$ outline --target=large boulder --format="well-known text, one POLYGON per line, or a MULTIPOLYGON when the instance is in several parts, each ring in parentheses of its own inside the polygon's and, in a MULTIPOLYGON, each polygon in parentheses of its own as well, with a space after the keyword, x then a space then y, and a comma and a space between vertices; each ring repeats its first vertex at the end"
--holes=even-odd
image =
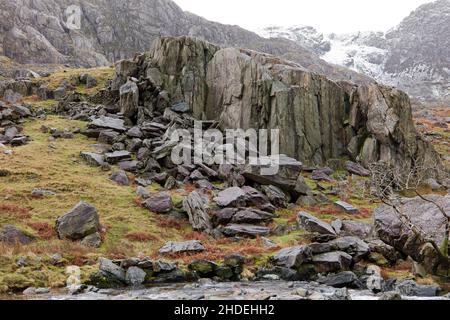
MULTIPOLYGON (((383 205, 374 210, 374 219, 375 231, 381 240, 390 245, 404 254, 412 257, 415 261, 420 263, 425 266, 428 272, 435 272, 440 265, 439 256, 432 246, 413 232, 408 225, 402 222, 397 212, 391 206, 383 205)), ((424 200, 419 197, 411 199, 405 199, 398 208, 402 214, 408 217, 412 224, 421 229, 427 237, 433 240, 438 246, 442 246, 445 241, 445 230, 448 220, 433 203, 424 200)), ((450 212, 450 196, 427 195, 425 197, 439 204, 445 211, 448 215, 450 212)), ((443 267, 448 268, 448 266, 443 267)))
POLYGON ((131 118, 135 117, 137 112, 139 100, 139 89, 136 83, 132 81, 128 81, 127 83, 120 87, 120 101, 121 113, 123 113, 124 117, 131 119, 131 118))
POLYGON ((209 201, 207 197, 203 195, 196 191, 192 191, 184 200, 183 203, 183 207, 189 216, 189 220, 194 230, 210 232, 212 231, 212 226, 208 212, 208 205, 209 201))
POLYGON ((312 254, 311 249, 307 246, 298 246, 296 247, 292 247, 283 249, 276 254, 273 258, 276 265, 288 268, 298 269, 302 264, 312 261, 312 254))
POLYGON ((77 204, 74 208, 67 213, 56 220, 56 230, 59 238, 72 240, 74 241, 81 240, 86 237, 99 232, 100 228, 99 216, 95 207, 83 201, 77 204))

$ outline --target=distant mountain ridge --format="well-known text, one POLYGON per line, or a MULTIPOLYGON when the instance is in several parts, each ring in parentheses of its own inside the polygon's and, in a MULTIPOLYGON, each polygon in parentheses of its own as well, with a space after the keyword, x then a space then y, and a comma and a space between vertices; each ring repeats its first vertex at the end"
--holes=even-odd
POLYGON ((450 0, 440 0, 420 6, 397 26, 385 33, 381 32, 358 32, 339 35, 335 34, 325 35, 310 27, 281 27, 271 26, 258 31, 261 36, 272 38, 282 37, 294 41, 315 53, 328 62, 339 65, 364 74, 381 82, 398 87, 407 92, 413 97, 423 102, 450 103, 450 0))

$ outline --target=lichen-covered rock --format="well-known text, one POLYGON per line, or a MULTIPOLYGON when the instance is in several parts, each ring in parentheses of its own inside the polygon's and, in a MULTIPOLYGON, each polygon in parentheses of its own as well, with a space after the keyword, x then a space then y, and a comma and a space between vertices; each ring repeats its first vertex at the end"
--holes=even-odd
POLYGON ((25 232, 11 225, 4 225, 0 230, 0 242, 5 243, 10 245, 19 244, 26 245, 31 243, 35 241, 35 237, 25 233, 25 232))
POLYGON ((90 235, 94 234, 100 231, 99 217, 96 208, 85 202, 80 202, 70 211, 56 220, 56 229, 59 239, 81 240, 86 237, 90 235))
MULTIPOLYGON (((406 224, 401 221, 399 216, 394 209, 383 204, 374 211, 374 221, 375 231, 381 240, 390 245, 404 254, 410 256, 417 262, 426 266, 428 272, 433 273, 440 264, 439 255, 430 244, 416 236, 406 224)), ((418 197, 411 199, 405 199, 402 204, 398 207, 400 211, 408 217, 414 225, 420 229, 440 247, 444 244, 445 227, 447 223, 447 219, 434 204, 423 200, 418 197)), ((426 195, 427 198, 440 204, 446 213, 450 212, 450 196, 426 195)), ((448 244, 448 238, 446 243, 448 244)))

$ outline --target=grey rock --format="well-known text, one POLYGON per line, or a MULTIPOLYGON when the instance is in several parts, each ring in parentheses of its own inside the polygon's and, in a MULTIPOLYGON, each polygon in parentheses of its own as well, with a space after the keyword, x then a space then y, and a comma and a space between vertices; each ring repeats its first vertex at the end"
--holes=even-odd
POLYGON ((98 248, 101 246, 102 240, 100 233, 96 232, 87 236, 82 239, 81 244, 85 246, 94 248, 98 248))
POLYGON ((325 234, 336 235, 336 234, 333 228, 327 223, 305 212, 299 212, 297 219, 299 226, 300 226, 308 231, 312 232, 316 232, 320 234, 325 234))
POLYGON ((164 245, 159 251, 159 253, 163 254, 182 253, 194 253, 203 252, 205 249, 201 242, 197 240, 191 240, 193 241, 179 242, 169 242, 164 245))
POLYGON ((432 285, 420 285, 415 282, 416 281, 410 280, 406 280, 399 283, 397 283, 395 287, 398 292, 405 296, 431 297, 433 297, 437 296, 440 289, 439 287, 432 285))
POLYGON ((220 192, 219 193, 214 199, 218 206, 223 207, 233 206, 234 207, 241 206, 245 206, 246 202, 246 194, 241 188, 237 187, 232 187, 220 192))
POLYGON ((145 199, 149 198, 151 194, 150 193, 147 189, 141 186, 138 186, 136 190, 136 193, 140 198, 145 199))
POLYGON ((289 203, 290 199, 284 192, 284 191, 277 187, 272 185, 266 185, 268 186, 263 186, 261 187, 264 193, 272 203, 278 207, 286 208, 288 203, 289 203))
POLYGON ((359 279, 353 272, 349 271, 344 271, 342 272, 324 277, 318 279, 318 282, 325 285, 337 288, 348 288, 361 289, 363 286, 359 279))
POLYGON ((0 242, 2 242, 10 245, 19 244, 26 245, 31 243, 35 241, 36 239, 32 236, 27 234, 14 226, 10 225, 4 225, 0 231, 0 242))
POLYGON ((121 161, 123 162, 119 162, 118 165, 121 170, 128 172, 134 172, 138 171, 138 167, 139 163, 136 161, 121 161))
POLYGON ((229 224, 222 229, 222 231, 227 237, 241 236, 254 238, 260 236, 265 236, 269 235, 270 231, 270 229, 266 227, 260 226, 249 225, 241 224, 229 224))
POLYGON ((105 116, 101 116, 90 123, 89 127, 94 127, 101 128, 110 129, 121 132, 125 132, 126 131, 126 127, 124 125, 124 120, 105 116))
POLYGON ((145 271, 137 267, 133 266, 126 271, 125 280, 126 278, 126 283, 131 286, 138 286, 144 283, 145 279, 147 275, 145 271))
POLYGON ((279 266, 290 268, 299 268, 303 264, 312 261, 312 254, 311 249, 307 246, 299 246, 297 247, 292 247, 283 249, 276 254, 273 258, 275 263, 279 266))
POLYGON ((130 184, 129 178, 128 177, 125 171, 121 170, 111 173, 113 174, 110 176, 110 180, 114 181, 115 182, 120 185, 127 186, 130 184))
POLYGON ((336 272, 345 270, 349 270, 352 262, 352 258, 348 253, 337 251, 314 255, 312 260, 315 267, 318 272, 322 272, 326 273, 331 272, 336 272))
POLYGON ((196 191, 192 191, 183 201, 183 207, 189 216, 189 220, 194 230, 209 232, 213 229, 208 212, 209 201, 207 196, 203 195, 196 191))
POLYGON ((56 229, 59 238, 64 239, 76 240, 80 240, 94 233, 99 232, 100 228, 99 217, 97 211, 94 207, 87 203, 83 202, 80 202, 67 213, 56 220, 56 229))
POLYGON ((105 161, 111 164, 115 164, 123 161, 127 161, 131 160, 131 153, 127 151, 114 151, 116 152, 106 153, 105 156, 105 161))
POLYGON ((158 193, 150 196, 143 204, 147 209, 153 212, 163 214, 163 213, 167 213, 171 211, 173 207, 173 205, 171 197, 166 193, 158 193))
POLYGON ((104 157, 104 156, 99 154, 88 152, 81 152, 80 154, 81 156, 89 165, 94 166, 101 166, 105 164, 104 157))
POLYGON ((99 270, 104 274, 109 277, 111 277, 121 282, 126 283, 126 273, 124 269, 117 265, 113 263, 114 262, 105 258, 99 258, 99 270))
POLYGON ((370 176, 370 171, 366 169, 362 166, 359 164, 349 161, 348 160, 345 164, 345 167, 347 171, 353 174, 361 176, 366 177, 370 176))
POLYGON ((343 210, 347 213, 352 214, 358 214, 359 212, 359 210, 352 205, 343 201, 337 201, 336 200, 335 205, 343 210))

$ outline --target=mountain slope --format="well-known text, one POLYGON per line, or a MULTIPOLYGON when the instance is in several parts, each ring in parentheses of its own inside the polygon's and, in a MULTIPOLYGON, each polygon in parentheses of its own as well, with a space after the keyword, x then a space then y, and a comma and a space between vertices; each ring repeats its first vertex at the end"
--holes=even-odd
POLYGON ((3 0, 0 4, 0 53, 23 63, 63 63, 82 66, 99 66, 132 56, 136 53, 148 50, 152 41, 159 36, 176 36, 185 35, 198 37, 223 46, 243 47, 276 55, 292 60, 311 70, 339 80, 369 81, 368 78, 346 69, 328 64, 313 53, 295 42, 285 39, 265 39, 254 33, 235 26, 224 25, 210 21, 182 10, 171 0, 137 0, 129 3, 117 0, 43 0, 39 1, 27 0, 3 0), (72 30, 67 27, 65 10, 74 3, 81 8, 81 30, 72 30))
POLYGON ((450 28, 450 0, 440 0, 421 6, 407 17, 395 28, 385 33, 379 32, 360 32, 338 35, 334 34, 324 35, 312 28, 300 27, 268 27, 259 32, 262 36, 271 38, 280 37, 293 40, 315 52, 328 62, 339 65, 364 74, 377 80, 403 89, 416 99, 426 102, 450 102, 450 28))

